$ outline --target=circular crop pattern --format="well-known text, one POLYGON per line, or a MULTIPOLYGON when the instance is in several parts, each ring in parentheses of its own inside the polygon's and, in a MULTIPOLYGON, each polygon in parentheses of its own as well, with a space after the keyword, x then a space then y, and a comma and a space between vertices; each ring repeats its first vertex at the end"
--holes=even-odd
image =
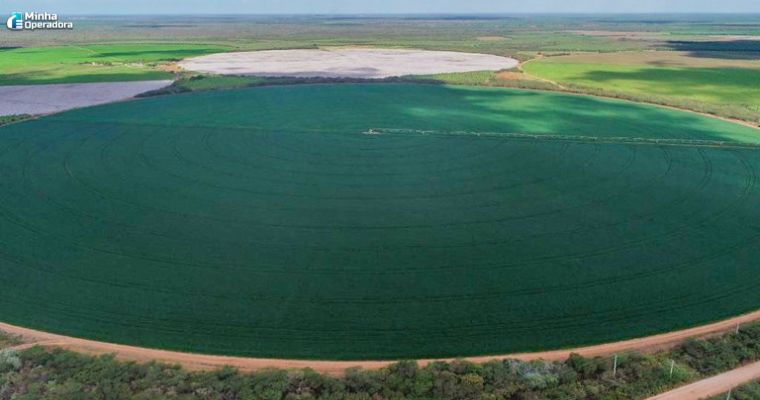
POLYGON ((414 85, 375 84, 274 87, 162 97, 79 110, 0 128, 0 320, 18 325, 104 341, 197 352, 283 358, 376 359, 481 355, 589 344, 662 332, 727 317, 760 307, 760 191, 758 185, 760 135, 753 129, 687 113, 613 101, 538 92, 414 85))

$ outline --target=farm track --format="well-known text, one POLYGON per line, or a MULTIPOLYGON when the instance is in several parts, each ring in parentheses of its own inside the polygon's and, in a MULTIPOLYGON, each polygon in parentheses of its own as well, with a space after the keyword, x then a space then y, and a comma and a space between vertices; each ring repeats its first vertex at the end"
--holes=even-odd
MULTIPOLYGON (((234 367, 242 372, 253 372, 269 368, 310 368, 321 373, 336 376, 342 375, 348 368, 377 369, 383 368, 397 361, 329 361, 250 358, 208 355, 168 351, 107 343, 58 335, 20 327, 0 322, 0 331, 21 337, 25 343, 12 347, 18 350, 22 350, 37 346, 48 348, 58 347, 85 354, 94 355, 113 354, 118 360, 144 363, 154 361, 170 364, 177 364, 190 371, 212 370, 228 366, 234 367)), ((418 361, 422 366, 438 361, 453 361, 459 359, 477 363, 504 359, 560 361, 566 360, 571 354, 577 354, 587 357, 601 357, 632 351, 650 353, 672 348, 689 339, 711 336, 732 331, 744 324, 760 321, 760 311, 751 313, 703 326, 641 338, 598 345, 551 351, 460 358, 424 359, 418 361)), ((657 396, 651 400, 684 399, 688 397, 661 397, 657 396)), ((735 385, 710 393, 718 394, 745 381, 732 381, 735 385)), ((695 399, 701 397, 689 397, 695 399)))

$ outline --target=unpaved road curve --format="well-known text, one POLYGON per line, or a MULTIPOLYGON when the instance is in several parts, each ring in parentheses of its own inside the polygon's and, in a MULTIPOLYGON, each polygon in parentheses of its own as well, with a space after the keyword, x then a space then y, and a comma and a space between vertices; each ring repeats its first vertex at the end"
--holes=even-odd
POLYGON ((155 81, 113 82, 57 84, 0 86, 0 116, 6 115, 29 114, 33 115, 46 114, 63 111, 70 109, 108 103, 131 98, 141 93, 159 89, 171 84, 172 80, 157 80, 155 81))
POLYGON ((697 400, 704 399, 720 395, 727 392, 732 389, 755 380, 760 379, 760 361, 734 370, 692 383, 659 395, 651 397, 646 400, 697 400))
MULTIPOLYGON (((71 350, 88 354, 115 354, 117 359, 138 362, 158 361, 171 364, 179 364, 189 370, 208 370, 229 366, 248 372, 269 368, 311 368, 319 372, 331 375, 342 375, 347 368, 356 367, 367 369, 377 369, 387 366, 396 361, 326 361, 269 359, 219 356, 177 352, 128 346, 62 336, 20 327, 0 322, 0 330, 19 336, 28 344, 36 344, 47 347, 61 347, 71 350)), ((670 348, 690 338, 707 336, 736 329, 737 325, 760 320, 760 310, 755 312, 715 323, 693 328, 642 338, 611 343, 563 350, 475 357, 464 357, 468 361, 480 363, 496 359, 542 360, 559 361, 567 359, 572 352, 588 357, 604 356, 627 351, 635 351, 650 352, 670 348)), ((454 359, 427 359, 418 361, 422 366, 435 361, 450 361, 454 359)))

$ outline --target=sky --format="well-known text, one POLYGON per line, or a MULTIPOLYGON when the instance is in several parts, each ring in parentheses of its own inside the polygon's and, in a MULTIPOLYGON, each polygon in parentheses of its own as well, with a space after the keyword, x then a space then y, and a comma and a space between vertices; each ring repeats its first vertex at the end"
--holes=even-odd
POLYGON ((675 13, 706 13, 710 12, 731 13, 760 13, 760 0, 382 0, 378 1, 368 0, 64 0, 0 0, 0 10, 5 12, 16 11, 52 12, 62 14, 269 14, 296 14, 417 13, 675 13))

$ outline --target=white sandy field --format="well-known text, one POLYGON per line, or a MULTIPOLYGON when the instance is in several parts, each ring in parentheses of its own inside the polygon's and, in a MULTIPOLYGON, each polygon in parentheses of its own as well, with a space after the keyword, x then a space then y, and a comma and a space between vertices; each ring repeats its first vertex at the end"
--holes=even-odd
POLYGON ((280 50, 222 53, 208 55, 187 59, 178 64, 185 70, 207 73, 227 75, 251 75, 269 77, 296 77, 305 78, 316 77, 377 79, 410 75, 426 75, 444 73, 482 71, 488 70, 495 71, 514 68, 518 65, 518 61, 511 58, 484 54, 438 51, 387 49, 340 48, 320 50, 280 50))
POLYGON ((162 88, 171 84, 172 80, 159 80, 157 81, 111 82, 95 83, 57 84, 0 86, 0 116, 6 115, 29 114, 33 115, 46 114, 77 108, 107 103, 131 98, 141 93, 162 88))

